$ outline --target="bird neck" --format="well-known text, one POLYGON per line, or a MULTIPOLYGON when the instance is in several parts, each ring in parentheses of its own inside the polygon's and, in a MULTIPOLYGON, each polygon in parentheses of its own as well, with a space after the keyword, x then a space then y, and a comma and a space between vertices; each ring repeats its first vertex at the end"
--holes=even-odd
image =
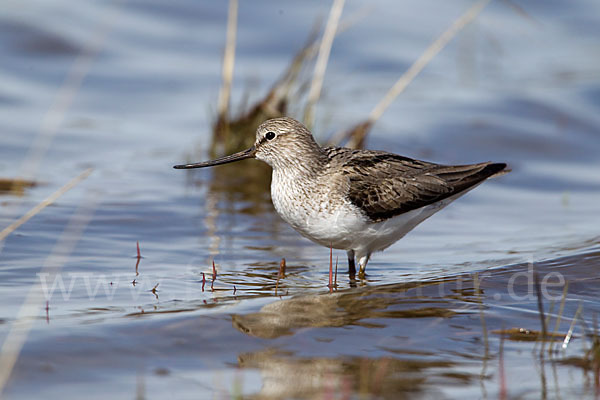
POLYGON ((284 175, 289 179, 310 179, 320 174, 324 170, 328 160, 326 153, 317 145, 309 150, 305 149, 300 156, 289 153, 284 155, 273 162, 272 166, 274 173, 284 176, 284 175))

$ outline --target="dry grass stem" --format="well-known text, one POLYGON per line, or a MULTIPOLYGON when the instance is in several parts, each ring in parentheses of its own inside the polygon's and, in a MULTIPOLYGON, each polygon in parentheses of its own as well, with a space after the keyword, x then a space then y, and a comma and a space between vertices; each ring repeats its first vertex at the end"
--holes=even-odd
POLYGON ((280 117, 286 115, 290 96, 290 92, 310 55, 317 36, 315 30, 310 36, 308 42, 296 55, 283 75, 272 87, 262 100, 257 102, 248 111, 243 111, 237 116, 226 116, 219 114, 213 126, 213 135, 210 153, 213 158, 248 148, 254 143, 254 132, 260 124, 267 119, 280 117))
POLYGON ((521 6, 518 4, 510 0, 503 0, 503 2, 513 9, 517 14, 526 19, 534 23, 540 27, 540 23, 530 14, 521 6))
MULTIPOLYGON (((11 374, 23 346, 40 310, 48 300, 44 298, 42 280, 32 283, 23 303, 19 309, 16 317, 9 330, 0 350, 0 396, 11 374)), ((38 275, 45 274, 46 282, 53 282, 62 267, 67 261, 77 242, 81 237, 84 229, 91 219, 96 206, 94 195, 90 196, 90 200, 82 204, 69 221, 63 233, 58 240, 51 253, 46 259, 38 275)))
POLYGON ((92 168, 88 168, 51 195, 37 205, 21 217, 8 226, 0 232, 0 242, 4 240, 9 235, 49 205, 53 203, 65 193, 74 187, 90 175, 93 170, 92 168))
MULTIPOLYGON (((321 24, 317 23, 310 33, 305 45, 298 51, 281 77, 273 85, 267 94, 259 101, 250 106, 248 110, 242 107, 237 115, 219 115, 213 125, 213 135, 210 150, 210 156, 216 157, 246 149, 254 143, 254 132, 259 125, 267 119, 280 117, 289 114, 289 109, 293 101, 298 101, 309 87, 302 77, 308 64, 316 55, 321 42, 318 38, 321 24)), ((336 34, 348 28, 367 12, 360 10, 346 20, 342 21, 339 25, 336 34)), ((248 171, 253 172, 262 177, 265 173, 258 167, 253 167, 248 171)))
POLYGON ((144 400, 147 398, 146 395, 146 388, 144 376, 142 371, 138 371, 137 375, 136 376, 136 391, 135 400, 144 400))
MULTIPOLYGON (((103 16, 96 30, 91 36, 89 41, 84 44, 82 50, 74 61, 48 110, 43 117, 40 129, 21 165, 17 182, 22 178, 29 181, 33 181, 42 160, 63 121, 65 116, 91 67, 96 56, 102 48, 112 27, 117 20, 114 16, 116 12, 110 11, 103 16)), ((16 201, 10 207, 6 214, 11 215, 16 214, 20 201, 16 201)), ((0 239, 0 253, 3 247, 2 239, 0 239)))
POLYGON ((226 43, 223 61, 222 78, 222 86, 219 94, 218 107, 218 114, 219 118, 226 118, 228 113, 235 60, 235 48, 237 28, 238 2, 237 0, 230 0, 229 5, 226 39, 226 43))
POLYGON ((315 66, 312 80, 305 109, 304 122, 307 127, 311 130, 314 118, 314 107, 320 96, 324 78, 325 72, 327 66, 333 40, 336 34, 340 18, 344 5, 345 0, 334 0, 330 12, 327 24, 320 44, 318 57, 315 66))
MULTIPOLYGON (((552 335, 554 338, 558 333, 558 331, 564 310, 564 308, 568 291, 569 282, 567 281, 564 286, 560 305, 554 328, 552 335)), ((551 354, 554 348, 554 344, 555 343, 551 342, 548 350, 550 355, 551 354)))
POLYGON ((115 20, 113 13, 105 15, 102 22, 97 30, 92 36, 90 41, 84 45, 83 49, 71 66, 63 83, 59 89, 55 97, 53 102, 43 118, 39 132, 22 164, 21 173, 21 177, 32 179, 36 174, 40 164, 55 135, 62 124, 65 116, 81 86, 82 82, 89 71, 97 54, 103 46, 107 36, 115 20))
POLYGON ((569 344, 573 334, 574 328, 578 318, 581 313, 583 308, 582 304, 580 304, 574 316, 569 329, 563 341, 562 348, 564 351, 568 347, 568 343, 569 344))
POLYGON ((360 123, 355 127, 346 132, 335 136, 334 141, 339 143, 349 139, 348 146, 354 148, 362 147, 367 134, 372 126, 383 114, 390 105, 406 88, 415 78, 431 61, 462 29, 474 20, 491 0, 480 0, 472 6, 432 43, 398 80, 371 112, 366 121, 360 123))
MULTIPOLYGON (((336 36, 344 32, 357 23, 372 11, 372 6, 364 6, 345 18, 339 21, 339 23, 335 35, 336 36)), ((306 61, 313 59, 318 54, 318 50, 321 46, 321 42, 325 38, 321 38, 321 41, 315 40, 320 30, 320 24, 318 21, 308 38, 307 45, 300 51, 306 53, 306 61)), ((301 53, 297 53, 295 60, 299 57, 301 53)), ((314 69, 313 71, 313 80, 314 78, 314 69)))

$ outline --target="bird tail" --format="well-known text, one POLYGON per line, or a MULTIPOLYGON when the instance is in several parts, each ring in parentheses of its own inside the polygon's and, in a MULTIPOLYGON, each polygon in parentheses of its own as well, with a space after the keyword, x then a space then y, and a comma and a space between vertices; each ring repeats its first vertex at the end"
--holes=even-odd
POLYGON ((493 173, 489 176, 489 178, 493 178, 497 177, 502 176, 512 171, 512 169, 505 163, 492 163, 487 165, 484 169, 489 171, 493 173))

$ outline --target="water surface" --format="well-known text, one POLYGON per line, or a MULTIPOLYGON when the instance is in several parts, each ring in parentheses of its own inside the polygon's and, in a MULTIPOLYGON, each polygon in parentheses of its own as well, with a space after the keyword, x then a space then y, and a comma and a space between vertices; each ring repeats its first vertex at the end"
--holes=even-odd
MULTIPOLYGON (((242 398, 493 398, 503 396, 529 398, 593 398, 598 395, 597 368, 586 357, 599 305, 596 293, 599 238, 597 210, 600 199, 600 75, 597 45, 600 9, 596 2, 521 4, 494 2, 434 60, 386 112, 369 137, 368 147, 444 163, 507 161, 513 172, 488 182, 428 220, 387 251, 373 255, 366 282, 352 282, 345 274, 345 252, 339 252, 338 291, 328 291, 329 250, 302 239, 274 213, 264 179, 242 177, 239 170, 255 168, 259 161, 190 172, 172 170, 173 164, 206 158, 218 93, 227 4, 184 0, 173 2, 5 2, 0 8, 0 178, 24 177, 38 183, 19 194, 0 194, 0 225, 2 229, 86 168, 95 168, 90 176, 3 241, 0 256, 0 341, 4 341, 31 286, 45 281, 48 298, 30 318, 36 319, 3 394, 7 398, 119 397, 242 398), (541 329, 532 270, 538 271, 549 326, 554 329, 565 282, 569 285, 558 331, 567 332, 581 304, 573 338, 565 350, 550 355, 534 342, 493 333, 512 328, 541 329), (59 275, 39 275, 44 265, 60 266, 59 275), (287 261, 286 277, 278 279, 280 259, 287 261), (64 82, 76 82, 82 81, 65 94, 64 82), (218 274, 212 283, 212 260, 218 274), (143 258, 136 258, 137 241, 143 258)), ((335 39, 314 133, 321 143, 338 130, 361 120, 426 46, 472 3, 464 2, 407 1, 400 3, 382 0, 368 5, 349 1, 343 16, 364 15, 335 39)), ((327 16, 329 4, 314 1, 295 4, 244 1, 240 4, 233 107, 260 99, 302 46, 316 18, 327 16)), ((301 109, 291 106, 290 114, 301 117, 301 109)))

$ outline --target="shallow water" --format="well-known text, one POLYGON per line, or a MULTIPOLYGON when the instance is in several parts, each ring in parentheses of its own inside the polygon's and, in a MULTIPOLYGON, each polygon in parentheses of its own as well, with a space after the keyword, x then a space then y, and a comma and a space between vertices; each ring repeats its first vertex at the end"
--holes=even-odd
MULTIPOLYGON (((597 373, 584 357, 600 305, 597 298, 600 233, 597 214, 600 198, 600 62, 597 48, 600 8, 596 2, 525 4, 517 7, 494 2, 429 65, 376 124, 367 147, 445 163, 507 161, 514 171, 484 184, 430 219, 389 249, 372 257, 367 282, 355 283, 345 275, 345 254, 339 251, 338 291, 328 292, 329 251, 304 240, 274 213, 264 180, 239 174, 256 167, 259 161, 190 172, 172 170, 173 163, 206 158, 218 90, 227 4, 182 0, 165 5, 161 2, 4 2, 0 7, 0 178, 24 177, 38 182, 20 195, 0 194, 0 225, 2 229, 89 166, 95 169, 89 177, 0 243, 0 341, 4 341, 32 284, 44 283, 48 301, 27 317, 36 319, 3 394, 6 398, 131 397, 140 396, 286 398, 482 398, 503 396, 529 398, 593 398, 598 395, 597 373), (492 333, 513 327, 541 330, 532 266, 539 275, 546 314, 551 313, 550 328, 561 313, 560 332, 567 332, 579 305, 583 307, 567 350, 548 355, 540 344, 492 333), (565 283, 570 282, 563 312, 558 311, 565 283), (287 260, 286 277, 278 279, 280 258, 287 260), (73 85, 71 93, 61 88, 65 80, 73 85), (213 283, 211 261, 215 260, 217 275, 213 283), (137 241, 143 258, 136 258, 137 241)), ((427 45, 471 4, 467 2, 380 1, 365 6, 349 2, 343 16, 363 16, 335 40, 317 115, 316 136, 320 141, 367 116, 377 101, 427 45)), ((240 2, 233 108, 249 92, 250 101, 259 99, 302 46, 316 18, 327 16, 329 3, 315 2, 276 5, 266 2, 240 2)))

